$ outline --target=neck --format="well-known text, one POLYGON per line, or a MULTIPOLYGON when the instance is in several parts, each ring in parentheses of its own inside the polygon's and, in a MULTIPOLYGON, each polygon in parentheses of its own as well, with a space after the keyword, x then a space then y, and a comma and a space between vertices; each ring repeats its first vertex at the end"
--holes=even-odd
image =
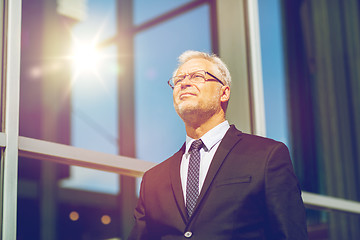
POLYGON ((218 115, 214 115, 205 121, 189 121, 185 122, 185 126, 186 132, 188 136, 194 139, 198 139, 200 138, 210 130, 226 120, 224 114, 220 114, 218 115))

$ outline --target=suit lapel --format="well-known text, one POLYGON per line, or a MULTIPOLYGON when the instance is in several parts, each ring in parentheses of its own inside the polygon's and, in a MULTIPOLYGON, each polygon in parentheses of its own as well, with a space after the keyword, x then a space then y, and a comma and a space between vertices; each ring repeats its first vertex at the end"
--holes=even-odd
MULTIPOLYGON (((201 191, 196 205, 192 217, 196 215, 197 209, 201 203, 208 190, 220 168, 225 159, 232 149, 241 138, 241 132, 239 131, 232 125, 228 131, 225 135, 218 148, 211 163, 201 191)), ((185 143, 180 150, 172 156, 172 159, 169 174, 170 174, 171 184, 175 200, 182 218, 185 223, 189 224, 189 220, 186 211, 183 192, 181 183, 180 172, 180 166, 183 155, 185 151, 185 143)))
POLYGON ((225 159, 230 152, 231 150, 241 138, 241 131, 238 131, 232 124, 230 128, 228 131, 225 135, 220 144, 213 158, 207 174, 202 188, 196 205, 194 210, 194 214, 195 213, 203 198, 208 190, 214 179, 225 159))
POLYGON ((188 218, 185 207, 184 197, 181 183, 180 172, 180 166, 183 154, 184 154, 185 150, 185 143, 180 150, 176 153, 175 153, 171 162, 170 170, 170 174, 171 184, 175 200, 184 223, 186 223, 188 218))

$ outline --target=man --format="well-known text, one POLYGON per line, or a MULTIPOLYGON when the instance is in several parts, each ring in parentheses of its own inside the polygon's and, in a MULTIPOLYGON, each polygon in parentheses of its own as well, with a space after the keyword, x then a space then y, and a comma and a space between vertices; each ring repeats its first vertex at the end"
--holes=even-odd
POLYGON ((184 239, 188 238, 206 240, 229 239, 279 239, 299 240, 307 239, 305 212, 297 180, 294 173, 287 148, 284 144, 269 139, 243 133, 226 121, 225 114, 230 95, 230 87, 231 77, 224 63, 217 56, 195 51, 188 51, 179 56, 179 66, 168 83, 173 89, 173 100, 176 111, 184 122, 187 135, 186 142, 178 152, 168 159, 146 172, 143 177, 138 204, 135 210, 135 225, 128 239, 184 239))

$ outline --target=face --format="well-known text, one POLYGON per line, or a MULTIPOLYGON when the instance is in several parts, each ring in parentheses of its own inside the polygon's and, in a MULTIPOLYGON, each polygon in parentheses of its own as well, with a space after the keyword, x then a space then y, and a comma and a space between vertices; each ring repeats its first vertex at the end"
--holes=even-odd
MULTIPOLYGON (((215 81, 207 81, 204 83, 195 84, 191 82, 187 78, 181 83, 173 89, 173 100, 175 109, 181 118, 185 120, 188 117, 195 117, 200 119, 203 118, 207 118, 215 114, 219 111, 221 111, 221 102, 229 100, 224 98, 224 89, 230 90, 228 86, 224 86, 215 81)), ((221 76, 218 70, 214 64, 204 59, 192 59, 181 65, 176 74, 177 75, 187 74, 199 70, 204 70, 218 77, 221 76)), ((208 74, 206 78, 212 78, 208 74)))

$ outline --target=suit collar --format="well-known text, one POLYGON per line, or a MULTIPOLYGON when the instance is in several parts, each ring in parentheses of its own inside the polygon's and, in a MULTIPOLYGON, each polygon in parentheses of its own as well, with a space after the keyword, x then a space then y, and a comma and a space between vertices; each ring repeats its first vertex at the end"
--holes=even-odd
POLYGON ((173 192, 178 209, 185 224, 187 222, 188 218, 185 207, 184 197, 181 184, 180 171, 180 165, 182 158, 182 157, 185 152, 185 143, 184 143, 180 150, 172 156, 170 171, 169 173, 173 192))
MULTIPOLYGON (((228 122, 229 121, 224 121, 213 128, 207 132, 200 138, 203 141, 204 145, 204 149, 205 151, 209 151, 220 141, 221 141, 228 130, 230 126, 228 122)), ((195 139, 192 138, 188 136, 186 136, 186 149, 185 153, 188 153, 188 149, 189 150, 192 143, 195 139)))
MULTIPOLYGON (((225 159, 232 149, 241 138, 242 132, 236 129, 234 125, 231 125, 229 129, 222 140, 215 154, 209 169, 206 177, 196 205, 192 216, 196 216, 197 209, 207 192, 214 179, 225 159)), ((183 220, 186 225, 189 221, 186 211, 183 193, 181 184, 180 171, 180 165, 182 157, 185 152, 185 143, 180 150, 171 157, 171 166, 169 171, 173 193, 180 213, 183 220)))

